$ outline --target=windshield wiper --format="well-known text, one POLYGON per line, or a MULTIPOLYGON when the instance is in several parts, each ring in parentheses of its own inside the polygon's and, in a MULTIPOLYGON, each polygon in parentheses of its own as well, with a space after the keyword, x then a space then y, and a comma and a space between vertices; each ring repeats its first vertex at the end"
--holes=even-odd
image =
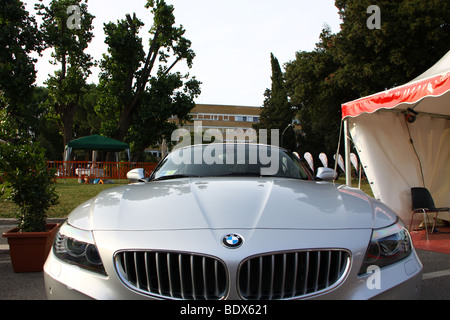
POLYGON ((152 181, 158 181, 174 179, 184 178, 199 177, 198 175, 180 174, 176 174, 174 175, 170 175, 164 176, 151 180, 152 181))

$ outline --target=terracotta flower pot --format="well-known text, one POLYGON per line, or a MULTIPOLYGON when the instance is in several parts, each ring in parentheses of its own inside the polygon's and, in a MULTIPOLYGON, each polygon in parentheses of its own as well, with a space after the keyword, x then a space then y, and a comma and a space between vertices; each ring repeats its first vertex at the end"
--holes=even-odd
POLYGON ((43 272, 43 266, 52 247, 53 241, 59 227, 59 224, 47 224, 47 232, 20 232, 17 227, 3 233, 3 237, 7 238, 10 249, 11 260, 14 272, 18 273, 27 272, 43 272))

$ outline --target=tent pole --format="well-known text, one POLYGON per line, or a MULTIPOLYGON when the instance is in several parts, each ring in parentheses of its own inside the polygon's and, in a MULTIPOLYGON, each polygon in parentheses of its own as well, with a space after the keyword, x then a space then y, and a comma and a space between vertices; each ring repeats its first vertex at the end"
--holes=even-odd
POLYGON ((350 149, 349 128, 349 119, 345 117, 344 122, 344 133, 345 147, 344 145, 345 151, 345 167, 346 185, 351 186, 352 186, 351 177, 351 172, 350 153, 350 149))

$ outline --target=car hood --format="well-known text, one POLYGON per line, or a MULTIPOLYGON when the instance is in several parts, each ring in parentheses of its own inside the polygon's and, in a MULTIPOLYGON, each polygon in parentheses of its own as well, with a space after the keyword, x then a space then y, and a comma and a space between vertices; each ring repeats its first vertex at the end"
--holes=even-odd
POLYGON ((233 178, 191 178, 132 184, 114 188, 104 191, 72 212, 68 219, 69 223, 77 227, 88 230, 178 230, 201 229, 339 229, 378 228, 395 223, 396 215, 385 206, 357 189, 325 182, 317 182, 278 178, 233 178))

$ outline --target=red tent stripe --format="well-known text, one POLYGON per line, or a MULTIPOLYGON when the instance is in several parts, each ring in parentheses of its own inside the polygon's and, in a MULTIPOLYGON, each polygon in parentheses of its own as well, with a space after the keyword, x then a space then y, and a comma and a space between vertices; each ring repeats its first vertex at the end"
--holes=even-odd
POLYGON ((425 97, 434 96, 439 96, 450 90, 450 72, 446 74, 437 76, 410 84, 405 85, 389 90, 356 100, 342 105, 342 118, 351 117, 356 117, 364 113, 372 113, 380 109, 390 109, 394 108, 401 103, 406 103, 413 104, 425 97))

